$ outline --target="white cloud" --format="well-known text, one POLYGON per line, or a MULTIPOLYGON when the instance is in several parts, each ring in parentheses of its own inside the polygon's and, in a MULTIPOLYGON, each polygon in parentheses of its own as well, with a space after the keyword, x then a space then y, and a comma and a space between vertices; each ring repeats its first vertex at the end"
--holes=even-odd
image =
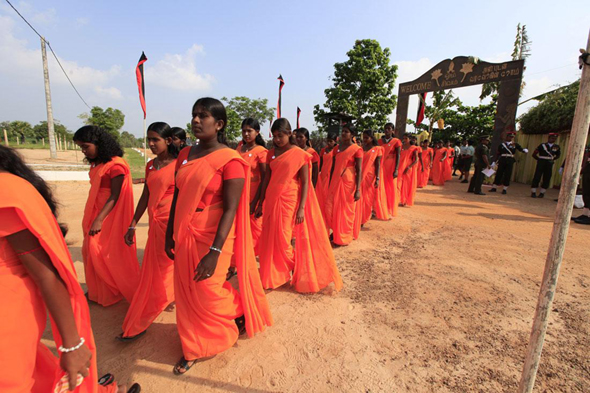
POLYGON ((199 74, 196 67, 196 60, 197 54, 204 54, 202 46, 195 44, 183 54, 166 54, 162 60, 157 61, 154 66, 149 67, 149 63, 146 64, 145 77, 151 83, 175 90, 179 90, 190 91, 188 90, 200 91, 209 90, 214 80, 213 76, 208 74, 199 74))
POLYGON ((104 88, 100 86, 96 86, 94 90, 100 97, 102 97, 114 100, 122 100, 123 96, 120 90, 114 87, 112 87, 104 88))

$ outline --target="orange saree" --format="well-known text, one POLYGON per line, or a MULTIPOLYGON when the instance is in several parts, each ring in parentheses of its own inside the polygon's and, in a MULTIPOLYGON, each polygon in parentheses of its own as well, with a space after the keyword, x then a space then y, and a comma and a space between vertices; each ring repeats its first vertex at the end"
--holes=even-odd
MULTIPOLYGON (((147 207, 149 218, 149 231, 142 264, 139 284, 129 308, 123 324, 123 337, 132 337, 146 330, 160 313, 174 300, 173 279, 174 261, 168 258, 164 248, 166 231, 173 195, 169 190, 174 187, 174 178, 175 162, 173 161, 161 169, 147 172, 146 184, 149 191, 149 198, 147 207)), ((154 165, 148 162, 147 166, 154 165)))
POLYGON ((290 281, 295 290, 299 292, 316 292, 333 282, 337 290, 341 290, 342 282, 335 261, 325 225, 322 219, 318 201, 310 181, 304 212, 304 222, 295 226, 295 217, 300 198, 300 183, 298 174, 303 165, 307 165, 311 175, 311 155, 298 148, 292 148, 275 158, 274 149, 269 151, 271 175, 264 203, 264 218, 261 242, 264 246, 260 255, 260 277, 265 288, 276 288, 290 281), (291 245, 292 237, 296 238, 295 251, 291 245))
POLYGON ((447 157, 444 163, 445 163, 444 170, 445 177, 445 181, 450 181, 452 178, 452 171, 454 159, 453 154, 454 156, 454 148, 450 147, 446 148, 447 152, 447 157))
MULTIPOLYGON (((325 205, 325 209, 328 228, 332 230, 334 243, 340 245, 348 245, 352 240, 357 238, 360 230, 360 220, 355 220, 355 215, 357 214, 357 206, 360 202, 355 201, 354 196, 356 188, 356 179, 355 158, 358 156, 362 157, 362 148, 354 144, 342 151, 338 151, 339 147, 335 147, 336 150, 329 190, 325 205)), ((358 212, 361 213, 360 208, 358 212)))
POLYGON ((377 219, 382 220, 389 220, 389 215, 387 209, 387 200, 383 180, 383 167, 381 162, 378 187, 374 187, 377 175, 375 166, 375 162, 378 157, 383 159, 383 148, 380 146, 375 146, 364 153, 362 167, 362 178, 361 182, 362 188, 362 203, 361 224, 364 224, 370 220, 374 210, 377 219))
POLYGON ((414 166, 410 168, 409 167, 417 157, 418 151, 418 146, 410 146, 409 148, 401 151, 400 164, 399 170, 401 179, 400 186, 400 202, 402 205, 413 206, 414 203, 414 199, 417 187, 417 182, 418 170, 420 166, 419 160, 414 166), (409 168, 407 173, 404 173, 407 167, 409 168))
MULTIPOLYGON (((251 171, 250 194, 250 203, 254 200, 261 182, 260 164, 266 164, 266 157, 268 150, 262 146, 258 145, 249 151, 242 152, 240 146, 237 149, 243 159, 250 165, 251 171)), ((262 217, 256 218, 254 214, 250 215, 252 237, 255 251, 255 255, 259 255, 258 241, 262 230, 262 217)))
MULTIPOLYGON (((234 320, 244 314, 247 332, 250 337, 273 324, 266 297, 259 278, 252 242, 249 207, 250 189, 250 167, 235 150, 224 148, 197 159, 182 162, 176 174, 176 185, 179 190, 176 205, 174 228, 175 251, 174 272, 174 285, 177 313, 177 324, 185 360, 191 360, 212 356, 226 350, 237 341, 239 332, 234 320), (214 240, 223 211, 223 202, 209 204, 202 210, 197 208, 211 180, 233 159, 242 165, 246 176, 245 183, 234 222, 219 256, 215 272, 210 278, 197 282, 193 280, 196 268, 202 257, 209 253, 214 240), (225 278, 233 257, 238 274, 239 294, 225 278)), ((182 159, 182 151, 177 161, 182 159)))
POLYGON ((428 147, 426 150, 422 149, 422 157, 424 168, 423 172, 420 167, 418 174, 418 188, 422 188, 426 186, 428 182, 430 175, 430 165, 432 160, 432 156, 433 152, 432 148, 428 147))
MULTIPOLYGON (((401 141, 395 137, 387 143, 382 145, 384 149, 383 170, 383 181, 387 199, 387 204, 389 215, 393 217, 397 216, 399 198, 398 181, 399 177, 394 179, 393 177, 397 160, 396 151, 397 147, 401 148, 401 141)), ((401 171, 398 170, 398 174, 401 175, 401 171)), ((383 143, 380 138, 380 143, 383 143)))
POLYGON ((445 175, 444 171, 445 165, 445 161, 441 161, 447 151, 445 148, 441 148, 435 150, 432 169, 432 180, 434 185, 444 186, 445 180, 445 175))
POLYGON ((131 246, 127 246, 124 241, 124 236, 133 217, 134 211, 134 205, 131 175, 127 163, 120 157, 113 157, 111 161, 103 164, 92 166, 89 173, 91 186, 88 199, 86 203, 82 224, 84 236, 82 251, 89 300, 96 302, 103 306, 108 306, 116 303, 124 297, 127 301, 131 302, 139 281, 139 265, 137 260, 135 244, 131 246), (124 172, 125 176, 118 201, 103 222, 101 232, 93 236, 88 235, 91 225, 105 204, 111 193, 110 188, 101 188, 101 179, 115 166, 119 166, 124 172))
MULTIPOLYGON (((4 321, 0 324, 0 390, 4 393, 28 392, 39 393, 53 392, 56 385, 65 373, 59 366, 59 361, 41 341, 47 318, 46 306, 35 283, 4 236, 27 229, 37 237, 67 289, 79 335, 85 339, 85 344, 92 352, 89 375, 74 391, 82 393, 116 392, 116 384, 105 387, 97 385, 96 349, 91 328, 88 305, 78 281, 73 263, 58 224, 45 201, 33 186, 22 178, 6 173, 0 173, 0 213, 3 217, 0 232, 0 312, 4 321)), ((56 346, 62 345, 62 340, 53 320, 51 320, 52 331, 56 346)))
POLYGON ((320 155, 322 158, 322 166, 319 173, 316 188, 316 194, 319 206, 322 213, 322 217, 326 220, 325 215, 325 201, 328 194, 330 174, 332 166, 333 160, 333 153, 335 148, 328 152, 326 152, 326 148, 323 148, 320 153, 320 155))

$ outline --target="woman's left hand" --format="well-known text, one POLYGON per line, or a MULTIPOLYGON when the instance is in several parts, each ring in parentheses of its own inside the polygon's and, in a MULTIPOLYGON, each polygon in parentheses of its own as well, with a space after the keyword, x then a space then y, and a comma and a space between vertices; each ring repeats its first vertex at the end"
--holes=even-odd
POLYGON ((210 278, 215 272, 219 255, 221 254, 216 251, 211 251, 203 257, 195 270, 194 280, 198 282, 210 278))
POLYGON ((406 167, 408 168, 405 168, 404 173, 403 171, 404 175, 407 174, 410 169, 410 167, 406 167))
POLYGON ((89 231, 89 235, 92 236, 93 236, 101 232, 102 226, 102 220, 96 219, 92 224, 89 231))
POLYGON ((354 197, 355 201, 359 201, 361 197, 361 192, 358 188, 355 192, 354 197))
POLYGON ((376 179, 375 182, 374 187, 377 188, 378 188, 379 184, 379 179, 376 179))
POLYGON ((298 225, 304 222, 304 209, 300 208, 297 210, 296 217, 296 225, 298 225))

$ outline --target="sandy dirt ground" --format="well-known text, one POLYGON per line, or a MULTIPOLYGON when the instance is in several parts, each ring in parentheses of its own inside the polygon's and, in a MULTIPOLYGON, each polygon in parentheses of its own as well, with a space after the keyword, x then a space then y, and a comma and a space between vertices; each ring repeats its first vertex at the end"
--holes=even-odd
MULTIPOLYGON (((123 383, 140 382, 145 392, 462 392, 514 392, 518 384, 533 317, 556 205, 557 191, 550 190, 546 199, 530 199, 528 186, 513 185, 506 196, 498 194, 481 197, 466 193, 466 186, 454 180, 443 188, 431 186, 418 191, 416 206, 400 209, 399 217, 389 222, 370 221, 363 229, 360 238, 350 246, 334 250, 345 284, 344 290, 336 294, 329 288, 319 294, 301 295, 286 287, 267 293, 276 325, 252 339, 240 339, 233 348, 211 360, 195 366, 184 376, 173 376, 172 367, 181 355, 173 305, 156 320, 145 336, 133 343, 116 342, 128 305, 125 301, 107 308, 91 305, 92 323, 98 347, 99 373, 111 372, 123 383)), ((535 391, 540 392, 590 392, 590 250, 588 246, 590 227, 572 224, 535 391)), ((82 284, 84 279, 80 248, 82 243, 81 218, 89 186, 82 182, 54 182, 57 197, 62 204, 60 218, 71 227, 67 238, 82 284)), ((145 215, 138 227, 138 250, 141 259, 147 235, 147 219, 145 215)), ((139 197, 142 185, 134 185, 135 199, 139 197)))

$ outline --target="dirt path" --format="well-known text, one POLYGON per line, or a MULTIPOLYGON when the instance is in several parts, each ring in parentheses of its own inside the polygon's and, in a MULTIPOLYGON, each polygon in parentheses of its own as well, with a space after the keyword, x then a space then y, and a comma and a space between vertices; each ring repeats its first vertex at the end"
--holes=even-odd
MULTIPOLYGON (((345 392, 514 392, 517 386, 531 325, 553 219, 556 191, 550 190, 546 199, 530 199, 528 186, 512 185, 508 194, 479 197, 465 193, 465 186, 455 180, 442 189, 431 186, 418 192, 416 207, 400 209, 399 217, 389 222, 370 221, 363 229, 361 238, 350 246, 336 249, 335 253, 346 287, 338 294, 330 290, 314 295, 300 295, 287 288, 268 293, 275 325, 255 338, 239 340, 235 347, 209 361, 195 367, 184 377, 175 377, 170 370, 182 353, 175 327, 174 307, 163 313, 142 339, 130 344, 119 343, 113 338, 120 332, 127 306, 125 302, 106 308, 90 306, 98 349, 99 373, 111 372, 124 382, 139 381, 147 392, 345 392)), ((572 225, 536 387, 537 392, 590 392, 590 251, 588 247, 590 227, 572 225)), ((70 225, 68 240, 81 279, 84 283, 81 259, 81 216, 89 186, 81 182, 56 183, 57 195, 63 206, 61 219, 70 225)), ((141 256, 147 235, 147 226, 145 217, 138 227, 138 242, 141 256)), ((137 200, 142 188, 136 184, 134 191, 137 200)))

